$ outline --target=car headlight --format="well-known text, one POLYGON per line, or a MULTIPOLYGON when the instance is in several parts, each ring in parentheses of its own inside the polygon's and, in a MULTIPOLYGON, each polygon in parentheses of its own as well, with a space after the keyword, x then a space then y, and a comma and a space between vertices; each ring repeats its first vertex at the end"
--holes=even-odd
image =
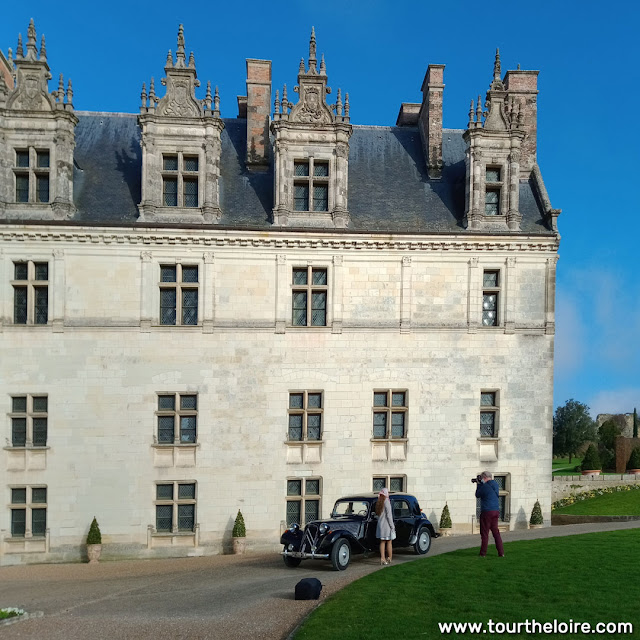
POLYGON ((293 544, 289 544, 288 546, 288 550, 291 551, 295 550, 294 549, 294 545, 293 544))
POLYGON ((290 525, 289 531, 293 533, 297 532, 300 528, 299 524, 295 523, 294 523, 290 525))
POLYGON ((322 523, 319 527, 319 532, 321 535, 325 535, 329 529, 329 525, 325 523, 322 523))

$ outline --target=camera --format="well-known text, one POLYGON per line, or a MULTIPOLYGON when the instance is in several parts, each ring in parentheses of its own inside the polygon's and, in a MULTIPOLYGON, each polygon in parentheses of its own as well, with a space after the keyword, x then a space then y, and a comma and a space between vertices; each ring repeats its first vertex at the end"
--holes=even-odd
POLYGON ((473 483, 477 483, 482 484, 482 475, 480 474, 479 473, 476 477, 471 479, 472 484, 473 483))

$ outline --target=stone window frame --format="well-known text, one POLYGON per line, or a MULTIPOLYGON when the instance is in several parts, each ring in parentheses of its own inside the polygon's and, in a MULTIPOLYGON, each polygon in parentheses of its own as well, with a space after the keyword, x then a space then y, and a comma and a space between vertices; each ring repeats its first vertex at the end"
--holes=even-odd
POLYGON ((161 200, 163 208, 172 209, 179 209, 196 210, 201 209, 202 205, 201 182, 201 172, 202 160, 199 153, 182 150, 168 151, 164 149, 161 153, 161 180, 162 196, 161 200), (186 204, 185 182, 196 182, 196 195, 197 199, 195 204, 186 204), (175 204, 167 204, 166 199, 167 194, 165 185, 168 180, 175 181, 176 188, 175 197, 175 204), (197 167, 194 171, 186 168, 187 160, 197 160, 197 167), (166 168, 168 158, 176 158, 176 168, 172 169, 166 168))
POLYGON ((197 526, 197 510, 198 488, 196 480, 159 480, 154 483, 155 496, 154 499, 154 509, 155 515, 154 519, 153 534, 157 536, 182 534, 191 535, 195 533, 197 526), (171 506, 171 519, 169 528, 158 528, 159 516, 159 508, 171 506), (192 516, 187 516, 192 520, 191 527, 180 527, 180 518, 185 516, 181 514, 181 507, 192 507, 192 516), (180 486, 193 487, 193 496, 185 497, 180 496, 180 486), (161 495, 159 491, 159 487, 167 487, 172 486, 171 495, 171 499, 161 495))
POLYGON ((16 204, 48 204, 52 202, 51 196, 52 176, 51 149, 39 146, 27 145, 23 146, 17 145, 14 149, 14 200, 16 204), (18 195, 19 191, 18 187, 20 178, 27 180, 26 199, 19 199, 18 195), (46 185, 46 200, 42 198, 42 185, 46 185), (26 153, 26 164, 20 159, 24 157, 26 153), (46 158, 46 163, 40 162, 46 158))
POLYGON ((501 326, 502 320, 502 315, 500 307, 502 300, 502 285, 503 271, 499 268, 484 268, 482 274, 482 296, 481 327, 486 328, 497 327, 501 326), (496 274, 495 283, 488 283, 487 276, 496 274), (490 312, 495 312, 495 317, 491 323, 490 312), (495 301, 490 300, 492 296, 495 296, 495 301))
MULTIPOLYGON (((499 488, 499 522, 504 523, 510 522, 511 494, 511 474, 507 472, 496 472, 492 474, 495 481, 498 482, 499 488)), ((480 498, 476 498, 476 518, 479 522, 481 505, 480 498)))
POLYGON ((373 476, 372 481, 372 492, 379 492, 382 488, 386 488, 391 492, 398 492, 403 493, 407 491, 407 479, 406 475, 377 475, 379 474, 373 476), (395 489, 392 485, 395 485, 395 489))
POLYGON ((33 485, 10 485, 10 531, 11 539, 45 538, 47 534, 48 514, 48 489, 47 485, 39 484, 33 485), (17 524, 21 524, 16 521, 15 516, 16 512, 23 512, 24 516, 24 531, 22 534, 14 532, 17 524), (39 524, 38 529, 42 529, 34 534, 35 512, 39 515, 44 515, 44 519, 39 524), (34 498, 34 491, 44 491, 44 501, 34 498), (24 502, 20 501, 19 492, 24 491, 24 502))
POLYGON ((11 423, 11 449, 42 449, 47 447, 48 433, 48 394, 44 393, 34 393, 30 394, 11 394, 11 410, 8 415, 11 423), (16 431, 17 421, 24 421, 24 430, 25 434, 24 443, 16 444, 16 431), (45 410, 37 410, 36 401, 43 399, 47 402, 45 410), (16 401, 24 399, 24 410, 17 406, 16 401), (44 425, 33 426, 35 420, 44 421, 44 425), (44 438, 40 435, 44 430, 44 438), (36 438, 38 442, 34 444, 36 438))
POLYGON ((479 420, 480 434, 480 439, 494 439, 499 437, 499 433, 500 423, 499 419, 500 415, 500 393, 498 389, 482 389, 480 392, 479 420), (489 422, 483 424, 483 415, 492 416, 492 433, 483 433, 483 428, 489 425, 489 422), (485 404, 485 396, 489 400, 488 396, 493 396, 493 400, 492 404, 485 404))
POLYGON ((311 476, 309 477, 287 477, 286 482, 286 499, 285 518, 287 526, 291 526, 294 522, 302 526, 309 521, 321 518, 323 482, 321 476, 311 476), (289 503, 298 503, 298 511, 299 517, 297 522, 293 521, 289 522, 288 509, 289 503), (318 482, 318 493, 310 493, 307 488, 308 483, 318 482), (307 503, 317 503, 317 509, 315 514, 307 514, 307 503), (300 493, 292 493, 293 490, 292 483, 300 483, 300 493), (304 522, 299 521, 304 517, 304 522))
POLYGON ((198 261, 177 261, 159 260, 158 265, 159 269, 158 292, 158 325, 164 327, 196 327, 201 326, 201 301, 200 288, 203 271, 202 264, 198 261), (175 290, 175 312, 175 322, 163 322, 163 291, 175 290), (184 291, 196 291, 197 300, 195 308, 196 312, 195 322, 184 323, 184 291), (184 268, 195 268, 197 272, 197 281, 184 281, 184 268), (169 281, 163 280, 163 269, 175 269, 175 281, 169 281))
POLYGON ((198 393, 189 391, 179 392, 166 391, 168 392, 156 392, 156 399, 154 444, 158 446, 165 446, 169 447, 176 446, 192 446, 198 444, 198 420, 199 402, 198 393), (161 419, 171 417, 173 420, 173 439, 169 441, 161 439, 160 430, 161 432, 160 423, 161 419), (182 418, 195 418, 194 430, 193 440, 183 440, 185 433, 182 427, 182 418), (161 408, 161 398, 171 398, 173 399, 173 409, 161 408), (195 398, 195 408, 183 408, 183 398, 195 398))
POLYGON ((13 324, 20 326, 30 325, 39 326, 46 326, 50 323, 49 304, 50 267, 49 260, 28 260, 12 259, 13 275, 10 284, 13 290, 13 324), (38 269, 46 265, 46 279, 38 278, 38 269), (21 275, 18 271, 19 267, 26 266, 26 278, 16 277, 21 275), (42 310, 45 306, 40 297, 44 291, 46 320, 43 322, 42 310), (25 294, 24 303, 18 297, 18 292, 24 290, 25 294), (25 308, 25 314, 18 316, 18 305, 25 308))
POLYGON ((321 443, 323 439, 324 415, 324 390, 291 390, 288 395, 289 400, 287 413, 288 419, 286 442, 304 442, 321 443), (319 416, 319 430, 317 438, 309 438, 309 428, 308 424, 310 416, 319 416), (291 438, 292 424, 292 417, 302 417, 301 426, 301 438, 291 438), (292 398, 295 396, 302 396, 302 407, 292 407, 292 398), (319 406, 309 406, 309 396, 319 396, 320 403, 319 406))
POLYGON ((330 270, 328 265, 311 264, 299 265, 293 264, 291 271, 291 303, 290 326, 293 328, 325 328, 329 326, 329 310, 330 270), (314 295, 324 293, 324 322, 321 324, 313 324, 313 314, 314 310, 323 310, 313 306, 314 295), (297 310, 301 311, 301 307, 296 307, 297 298, 296 294, 301 294, 305 293, 305 303, 306 319, 305 324, 297 324, 295 315, 297 310), (306 284, 295 283, 296 278, 295 274, 306 270, 306 284), (325 283, 313 283, 314 273, 325 273, 325 283))
POLYGON ((504 184, 504 166, 492 164, 485 166, 485 178, 484 183, 485 187, 483 215, 488 218, 493 219, 504 215, 503 206, 503 197, 502 199, 504 184), (496 202, 488 202, 490 193, 497 194, 496 202), (488 213, 488 207, 492 207, 495 204, 495 213, 488 213), (497 179, 489 179, 491 174, 497 172, 497 179))
POLYGON ((409 395, 408 389, 375 388, 373 392, 372 423, 372 440, 377 442, 386 441, 406 441, 408 437, 409 395), (401 436, 393 436, 393 429, 394 425, 393 420, 395 415, 403 415, 402 423, 403 433, 401 436), (376 415, 385 415, 385 436, 376 436, 376 427, 383 426, 376 423, 376 415), (404 405, 394 405, 394 394, 404 394, 404 405), (376 396, 385 393, 386 399, 384 405, 377 404, 376 396))
POLYGON ((331 164, 329 160, 312 156, 308 156, 303 158, 293 158, 293 211, 297 213, 316 213, 325 214, 331 211, 330 195, 331 177, 331 164), (315 191, 316 187, 321 187, 325 190, 326 196, 326 207, 321 209, 316 208, 315 191), (296 201, 300 199, 296 195, 297 189, 300 185, 307 188, 306 200, 307 208, 298 208, 296 201), (307 167, 306 174, 298 174, 297 167, 307 167), (326 167, 326 173, 320 173, 316 171, 316 167, 326 167))

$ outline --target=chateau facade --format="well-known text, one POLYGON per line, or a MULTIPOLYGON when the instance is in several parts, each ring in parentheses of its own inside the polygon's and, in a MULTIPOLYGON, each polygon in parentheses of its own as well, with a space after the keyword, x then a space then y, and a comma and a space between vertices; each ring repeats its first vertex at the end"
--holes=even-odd
POLYGON ((229 549, 234 516, 240 508, 246 521, 249 548, 276 549, 282 529, 291 522, 329 516, 334 500, 344 494, 388 488, 413 493, 435 525, 446 502, 457 532, 471 532, 478 516, 471 477, 489 468, 501 485, 501 519, 505 528, 525 527, 536 498, 550 520, 555 282, 559 211, 551 207, 536 160, 537 71, 502 71, 497 54, 486 101, 472 102, 465 129, 442 129, 443 65, 428 65, 421 104, 402 104, 395 127, 353 125, 348 94, 338 89, 330 105, 327 64, 317 56, 313 31, 307 60, 299 62, 295 104, 286 88, 272 92, 270 61, 247 59, 247 95, 238 97, 238 117, 223 117, 218 89, 199 81, 180 26, 176 53, 166 56, 164 88, 143 84, 139 114, 77 112, 72 84, 61 77, 54 92, 44 39, 39 42, 32 22, 25 43, 0 58, 0 308, 2 449, 0 453, 0 565, 79 560, 92 517, 100 522, 106 558, 216 554, 229 549))

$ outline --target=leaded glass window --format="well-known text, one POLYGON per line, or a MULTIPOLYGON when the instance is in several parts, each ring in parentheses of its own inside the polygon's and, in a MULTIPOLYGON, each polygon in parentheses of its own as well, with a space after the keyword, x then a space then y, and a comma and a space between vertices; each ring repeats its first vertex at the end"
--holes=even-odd
POLYGON ((22 538, 26 536, 41 537, 46 536, 47 520, 47 487, 18 487, 11 489, 11 536, 22 538))
POLYGON ((14 279, 12 283, 14 294, 14 324, 47 324, 49 303, 48 294, 48 262, 14 262, 14 279))
POLYGON ((191 532, 195 530, 196 487, 195 483, 171 482, 156 485, 156 532, 161 533, 191 532))
POLYGON ((193 208, 198 207, 198 178, 184 178, 183 183, 183 190, 184 188, 183 198, 184 206, 189 208, 193 208))
POLYGON ((163 195, 164 205, 170 207, 178 207, 178 182, 177 178, 164 176, 163 181, 163 195))
POLYGON ((294 211, 310 211, 325 212, 329 210, 329 162, 312 159, 294 162, 294 211))
POLYGON ((498 399, 498 394, 494 391, 482 391, 480 397, 480 437, 497 437, 498 399))
POLYGON ((322 419, 323 405, 322 392, 305 392, 294 392, 289 394, 288 425, 288 432, 287 437, 289 441, 313 440, 314 441, 321 440, 322 434, 322 419))
POLYGON ((374 391, 373 398, 373 438, 377 439, 400 438, 406 438, 406 424, 408 408, 407 401, 407 392, 396 390, 387 390, 383 391, 374 391))
POLYGON ((199 291, 198 283, 199 277, 199 268, 195 265, 178 265, 160 265, 160 325, 169 325, 194 326, 198 324, 198 313, 199 291))
POLYGON ((499 308, 500 282, 499 271, 491 270, 487 270, 483 272, 483 291, 482 314, 482 326, 498 326, 499 322, 499 308))
POLYGON ((295 523, 303 525, 311 521, 320 519, 321 478, 308 478, 306 479, 291 479, 287 480, 286 520, 288 525, 295 523))
POLYGON ((16 202, 21 203, 25 203, 29 202, 29 174, 25 174, 17 173, 16 176, 16 202))
POLYGON ((15 201, 19 203, 27 203, 31 202, 46 203, 50 202, 50 152, 46 150, 36 150, 32 148, 15 150, 15 163, 14 167, 15 181, 15 201))
POLYGON ((327 326, 328 269, 309 266, 305 268, 294 268, 292 280, 292 326, 327 326))
POLYGON ((47 396, 37 396, 26 395, 12 397, 10 418, 12 430, 12 447, 35 447, 46 446, 47 440, 48 401, 47 396))
POLYGON ((157 424, 157 443, 162 444, 189 444, 197 442, 197 394, 159 394, 158 399, 158 408, 156 412, 157 424), (179 432, 176 434, 176 424, 179 424, 179 432))
POLYGON ((49 203, 49 175, 37 174, 36 177, 36 201, 42 203, 49 203))

